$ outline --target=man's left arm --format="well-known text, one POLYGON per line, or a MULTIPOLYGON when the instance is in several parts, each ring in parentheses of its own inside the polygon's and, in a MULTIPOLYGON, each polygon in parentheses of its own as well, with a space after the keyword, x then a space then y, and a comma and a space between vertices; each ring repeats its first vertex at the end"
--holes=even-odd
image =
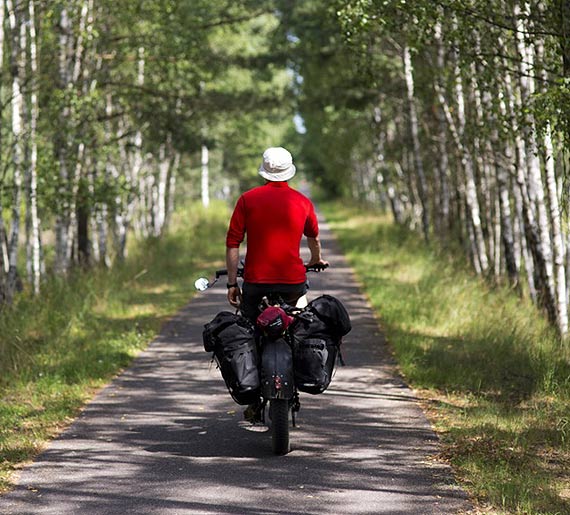
POLYGON ((237 284, 237 273, 239 262, 239 246, 244 239, 245 229, 244 201, 243 196, 239 198, 231 218, 226 240, 226 266, 228 273, 228 285, 235 285, 228 288, 227 298, 231 306, 238 307, 241 299, 241 292, 237 284))
POLYGON ((237 271, 239 263, 239 248, 231 247, 227 247, 226 252, 226 266, 228 273, 228 285, 236 285, 234 286, 228 287, 228 301, 232 306, 237 307, 239 306, 241 298, 241 292, 237 283, 237 271))
POLYGON ((322 260, 321 249, 321 244, 318 236, 319 232, 318 221, 314 209, 311 203, 311 207, 305 225, 304 233, 307 238, 307 242, 311 255, 308 265, 309 266, 319 265, 328 266, 329 262, 322 260))
POLYGON ((313 238, 311 237, 307 237, 307 242, 311 255, 310 262, 309 260, 308 266, 320 265, 327 266, 330 264, 322 259, 321 250, 321 245, 318 236, 313 238))

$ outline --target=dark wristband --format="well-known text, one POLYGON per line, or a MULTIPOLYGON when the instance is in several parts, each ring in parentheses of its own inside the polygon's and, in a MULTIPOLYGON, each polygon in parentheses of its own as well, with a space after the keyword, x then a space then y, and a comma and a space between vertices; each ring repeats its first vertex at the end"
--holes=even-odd
POLYGON ((229 289, 233 288, 238 287, 238 283, 237 282, 232 284, 228 283, 227 284, 227 289, 229 289))

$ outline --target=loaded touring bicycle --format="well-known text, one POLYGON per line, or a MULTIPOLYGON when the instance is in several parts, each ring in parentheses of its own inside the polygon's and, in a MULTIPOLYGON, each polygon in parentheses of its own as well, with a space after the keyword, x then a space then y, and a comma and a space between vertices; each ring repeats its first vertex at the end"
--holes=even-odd
MULTIPOLYGON (((330 384, 337 360, 342 363, 341 347, 342 339, 351 329, 350 318, 343 304, 337 299, 329 295, 322 295, 307 304, 305 296, 301 297, 295 306, 286 305, 281 298, 271 294, 264 298, 259 307, 260 313, 255 324, 237 312, 221 311, 204 327, 203 338, 205 351, 212 353, 231 396, 240 405, 259 405, 259 422, 270 424, 271 429, 273 453, 282 455, 290 451, 289 431, 290 421, 295 426, 295 417, 300 408, 299 391, 314 395, 323 393, 330 384)), ((227 275, 227 270, 217 270, 213 283, 202 277, 195 282, 196 289, 203 291, 215 284, 220 277, 227 275)), ((321 272, 325 267, 307 267, 307 272, 321 272)), ((238 276, 242 275, 244 269, 239 269, 238 276)))

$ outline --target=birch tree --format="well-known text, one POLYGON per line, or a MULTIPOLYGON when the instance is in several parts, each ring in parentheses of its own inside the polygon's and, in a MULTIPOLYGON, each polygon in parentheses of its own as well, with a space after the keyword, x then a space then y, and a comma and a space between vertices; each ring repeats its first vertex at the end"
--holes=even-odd
POLYGON ((11 228, 9 242, 9 265, 6 288, 6 292, 8 299, 12 298, 17 287, 18 276, 17 263, 20 234, 20 210, 22 194, 23 141, 22 136, 22 120, 23 104, 22 81, 25 69, 26 27, 17 16, 17 12, 20 8, 19 2, 14 4, 11 0, 7 0, 6 5, 11 35, 11 59, 12 81, 11 116, 11 124, 13 141, 12 148, 13 191, 11 217, 11 228))
POLYGON ((423 234, 426 241, 429 241, 429 216, 427 194, 427 185, 421 153, 419 134, 419 125, 417 112, 416 101, 414 94, 414 83, 412 61, 410 49, 408 46, 404 46, 403 53, 404 71, 407 93, 409 112, 410 127, 412 138, 413 151, 415 170, 418 180, 418 191, 421 204, 421 215, 423 234))
POLYGON ((34 2, 28 1, 29 50, 30 70, 32 78, 30 84, 30 120, 29 131, 30 159, 28 165, 28 207, 31 229, 31 233, 29 237, 30 245, 29 256, 33 290, 37 296, 40 292, 41 273, 40 236, 40 221, 38 213, 38 187, 37 175, 38 153, 37 135, 39 114, 38 97, 38 85, 37 78, 38 74, 37 41, 34 2))
MULTIPOLYGON (((358 73, 371 77, 359 90, 364 99, 370 82, 377 84, 384 106, 372 101, 362 103, 362 110, 372 113, 376 108, 403 113, 409 109, 410 88, 399 89, 387 61, 399 62, 398 40, 415 49, 421 79, 419 93, 414 91, 418 125, 427 135, 418 154, 422 161, 437 164, 431 177, 427 179, 427 203, 436 209, 429 222, 444 241, 455 238, 463 245, 478 274, 491 270, 499 283, 504 273, 520 295, 524 291, 543 309, 562 337, 568 334, 568 228, 562 213, 568 213, 568 196, 564 189, 562 158, 556 144, 562 137, 567 145, 570 123, 570 110, 563 78, 570 76, 569 12, 563 2, 525 2, 474 4, 468 8, 452 2, 437 6, 424 2, 404 4, 371 0, 364 2, 338 2, 337 15, 345 43, 366 64, 355 71, 353 81, 358 83, 358 73), (383 60, 370 60, 371 49, 381 49, 383 60), (448 198, 451 224, 446 225, 444 214, 448 198)), ((409 193, 411 200, 420 193, 407 163, 418 147, 413 138, 400 138, 400 152, 396 149, 387 157, 400 172, 399 190, 409 193)), ((362 132, 354 140, 368 137, 362 132)), ((357 171, 353 179, 360 180, 357 171)))

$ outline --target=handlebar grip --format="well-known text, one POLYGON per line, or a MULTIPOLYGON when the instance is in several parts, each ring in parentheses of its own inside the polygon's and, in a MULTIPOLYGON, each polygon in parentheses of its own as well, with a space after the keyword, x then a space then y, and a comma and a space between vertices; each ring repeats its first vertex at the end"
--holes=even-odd
MULTIPOLYGON (((228 275, 228 273, 227 269, 220 269, 216 271, 215 274, 216 279, 220 278, 222 276, 228 275)), ((243 268, 238 268, 237 271, 237 276, 239 277, 243 277, 243 268)))
POLYGON ((320 264, 316 264, 316 265, 307 266, 305 267, 307 272, 320 272, 328 268, 329 266, 328 264, 324 265, 320 264))

